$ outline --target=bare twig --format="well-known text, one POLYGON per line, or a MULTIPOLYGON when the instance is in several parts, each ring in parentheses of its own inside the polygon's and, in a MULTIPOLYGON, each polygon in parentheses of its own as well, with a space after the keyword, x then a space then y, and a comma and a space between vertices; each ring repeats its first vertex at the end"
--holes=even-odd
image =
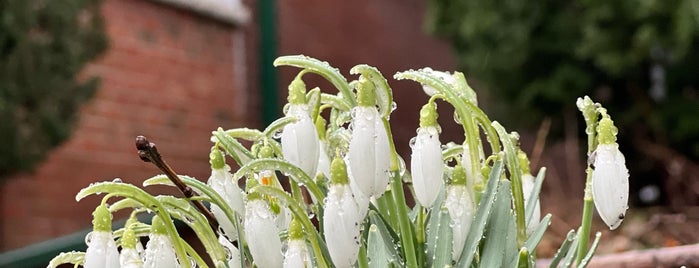
POLYGON ((213 214, 201 201, 193 199, 196 195, 191 188, 182 182, 172 168, 163 160, 154 143, 148 141, 146 137, 142 136, 136 136, 136 146, 139 156, 143 161, 152 163, 166 175, 195 207, 198 210, 206 217, 213 230, 218 230, 219 225, 213 214))

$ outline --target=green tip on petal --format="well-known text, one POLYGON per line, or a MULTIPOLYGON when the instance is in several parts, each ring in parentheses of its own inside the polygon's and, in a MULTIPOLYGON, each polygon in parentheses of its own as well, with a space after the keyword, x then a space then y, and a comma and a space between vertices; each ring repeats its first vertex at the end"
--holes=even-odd
POLYGON ((93 231, 100 231, 111 232, 112 215, 108 208, 105 204, 100 204, 102 205, 97 206, 93 213, 93 231))
POLYGON ((614 126, 613 122, 607 113, 602 113, 602 118, 599 122, 597 128, 598 136, 598 140, 599 144, 612 144, 616 142, 616 136, 619 130, 614 126))
POLYGON ((156 216, 153 216, 151 224, 151 232, 154 234, 167 234, 167 230, 164 221, 158 215, 154 215, 156 216))
POLYGON ((225 162, 223 153, 215 147, 211 149, 210 156, 210 160, 211 168, 214 169, 221 169, 225 166, 225 162))
POLYGON ((452 173, 452 182, 451 180, 452 185, 466 185, 466 172, 464 167, 460 165, 456 165, 453 170, 452 173))
POLYGON ((300 221, 295 218, 297 217, 294 217, 290 223, 288 231, 289 235, 289 240, 299 240, 303 239, 303 229, 300 221))
POLYGON ((301 75, 299 75, 291 82, 288 88, 289 90, 288 100, 289 104, 305 104, 306 102, 306 85, 301 78, 301 75))
POLYGON ((430 101, 421 108, 420 113, 420 127, 436 126, 437 124, 438 113, 437 112, 437 108, 434 102, 430 101))
POLYGON ((344 161, 339 157, 335 157, 331 163, 331 171, 330 169, 331 180, 332 184, 348 184, 348 178, 346 165, 344 161))
POLYGON ((372 107, 376 105, 376 98, 375 93, 376 89, 373 83, 362 76, 359 79, 359 83, 357 83, 357 102, 359 106, 368 107, 372 107))
POLYGON ((124 248, 134 249, 136 248, 137 238, 133 229, 131 225, 127 225, 126 229, 125 229, 121 239, 123 249, 124 248))

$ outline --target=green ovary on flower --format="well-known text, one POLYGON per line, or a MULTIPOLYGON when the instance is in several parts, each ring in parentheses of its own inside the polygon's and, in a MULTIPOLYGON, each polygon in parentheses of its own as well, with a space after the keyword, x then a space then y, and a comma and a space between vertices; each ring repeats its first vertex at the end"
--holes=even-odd
POLYGON ((119 267, 119 253, 117 249, 116 244, 113 238, 111 227, 112 216, 105 204, 102 204, 97 207, 93 213, 93 231, 88 234, 86 238, 87 249, 85 254, 84 267, 89 268, 95 268, 102 267, 115 268, 119 267))
POLYGON ((333 160, 331 164, 330 172, 331 178, 331 182, 334 184, 348 185, 348 178, 346 165, 344 161, 344 160, 337 155, 333 160))
POLYGON ((609 115, 605 112, 606 113, 602 113, 602 118, 599 122, 597 127, 598 137, 599 144, 612 144, 616 142, 616 136, 619 130, 615 126, 609 115))
POLYGON ((293 105, 298 104, 305 104, 306 102, 306 96, 305 94, 306 90, 306 86, 301 78, 301 74, 295 78, 290 84, 288 88, 289 89, 288 102, 293 105))
POLYGON ((132 227, 134 227, 127 222, 126 229, 125 229, 121 239, 122 243, 122 249, 120 253, 119 260, 120 266, 123 268, 135 268, 143 266, 143 262, 142 257, 136 244, 140 245, 138 238, 135 234, 135 232, 132 227))
POLYGON ((438 116, 436 104, 434 102, 430 101, 421 108, 420 113, 420 127, 424 128, 425 127, 432 127, 437 126, 437 120, 438 116))
POLYGON ((224 167, 225 163, 224 156, 222 152, 215 147, 211 149, 210 156, 210 164, 212 169, 221 169, 224 167))
POLYGON ((167 233, 163 220, 157 215, 153 217, 151 225, 151 232, 148 243, 146 244, 145 255, 143 268, 157 268, 174 267, 172 268, 181 267, 176 256, 174 246, 167 233))
POLYGON ((283 268, 309 267, 313 267, 312 265, 311 256, 308 250, 303 234, 303 230, 302 225, 299 220, 293 219, 289 225, 289 239, 287 249, 284 254, 283 268))
POLYGON ((357 86, 357 101, 359 106, 364 107, 374 107, 376 104, 376 92, 375 94, 376 89, 374 84, 362 76, 359 78, 359 82, 357 86))
POLYGON ((112 220, 112 215, 108 208, 105 204, 101 204, 94 210, 93 215, 93 231, 111 232, 112 220))

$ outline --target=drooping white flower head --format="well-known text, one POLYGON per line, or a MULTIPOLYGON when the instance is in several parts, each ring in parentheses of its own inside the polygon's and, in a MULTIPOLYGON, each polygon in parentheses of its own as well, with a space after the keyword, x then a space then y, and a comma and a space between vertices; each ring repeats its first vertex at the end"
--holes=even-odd
POLYGON ((311 255, 305 242, 303 234, 303 230, 301 224, 297 219, 293 219, 291 222, 288 230, 289 236, 288 244, 286 252, 284 253, 284 257, 283 268, 309 268, 313 267, 311 259, 311 255))
POLYGON ((246 205, 244 228, 245 234, 250 252, 256 265, 261 268, 273 268, 282 267, 283 260, 282 257, 282 245, 279 236, 279 231, 275 222, 276 218, 274 214, 270 209, 268 204, 264 201, 260 195, 256 193, 249 193, 246 205))
POLYGON ((227 254, 229 254, 228 256, 227 263, 229 268, 240 268, 241 266, 240 253, 237 247, 230 242, 227 238, 223 236, 219 236, 218 240, 221 245, 227 249, 227 254))
POLYGON ((111 268, 119 268, 119 254, 113 237, 111 228, 112 216, 105 204, 102 204, 97 207, 93 213, 93 231, 86 236, 86 240, 87 248, 83 266, 87 268, 100 268, 104 267, 111 268))
POLYGON ((320 144, 314 123, 310 116, 309 108, 305 101, 305 85, 300 78, 296 78, 289 86, 289 108, 286 116, 295 118, 297 121, 285 126, 281 135, 281 142, 283 155, 286 160, 302 169, 309 177, 314 178, 316 174, 318 164, 320 144))
POLYGON ((143 267, 146 268, 165 268, 169 267, 171 268, 180 267, 175 251, 174 246, 167 233, 163 219, 156 215, 152 218, 151 229, 151 233, 149 236, 149 240, 146 245, 145 254, 145 261, 143 267))
POLYGON ((453 234, 452 241, 452 259, 456 261, 460 256, 462 251, 475 214, 475 203, 471 191, 466 185, 466 173, 462 166, 457 165, 453 170, 451 183, 446 187, 446 196, 444 204, 448 211, 451 219, 451 225, 453 234))
POLYGON ((324 235, 331 258, 336 267, 341 268, 352 267, 357 260, 360 244, 359 238, 360 232, 360 224, 362 220, 359 215, 360 211, 354 199, 351 188, 348 183, 347 170, 343 160, 337 156, 333 161, 331 167, 331 182, 325 202, 325 213, 323 218, 323 222, 325 230, 324 235))
POLYGON ((599 122, 597 131, 599 144, 594 152, 594 169, 592 173, 592 191, 595 205, 599 214, 603 220, 611 230, 615 229, 620 225, 624 218, 628 206, 629 184, 629 174, 625 164, 625 160, 624 156, 620 151, 616 142, 616 136, 617 130, 612 121, 607 114, 603 112, 603 117, 599 122))
POLYGON ((417 201, 424 207, 428 208, 432 206, 443 186, 443 178, 444 170, 442 158, 441 142, 439 140, 439 127, 436 122, 437 116, 435 103, 430 102, 422 108, 420 115, 420 127, 417 132, 417 136, 411 140, 411 146, 412 150, 411 159, 411 166, 413 185, 417 201))
POLYGON ((390 151, 387 132, 380 114, 375 106, 374 86, 369 82, 364 83, 360 83, 358 87, 358 98, 359 106, 352 109, 352 134, 349 145, 348 160, 348 164, 352 174, 352 178, 365 196, 378 198, 384 193, 389 183, 390 151))
POLYGON ((121 239, 122 243, 122 249, 120 253, 119 261, 121 268, 139 268, 143 267, 144 263, 141 254, 137 248, 137 245, 140 245, 140 242, 136 236, 134 231, 132 227, 127 222, 127 226, 123 234, 121 239))
MULTIPOLYGON (((234 181, 230 172, 230 167, 224 162, 222 153, 217 149, 213 149, 210 155, 210 159, 212 172, 207 184, 224 199, 228 206, 241 216, 244 215, 243 192, 238 185, 236 181, 234 181)), ((221 208, 212 203, 211 208, 212 213, 220 225, 225 234, 231 239, 237 239, 237 234, 233 222, 230 221, 221 208)))

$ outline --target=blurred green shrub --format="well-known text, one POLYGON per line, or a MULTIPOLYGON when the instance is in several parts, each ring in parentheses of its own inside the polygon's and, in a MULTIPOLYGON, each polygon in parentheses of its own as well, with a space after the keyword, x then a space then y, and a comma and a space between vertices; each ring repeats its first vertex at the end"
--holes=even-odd
POLYGON ((101 0, 43 1, 36 0, 0 1, 0 179, 18 171, 28 170, 40 162, 50 149, 58 145, 70 135, 72 123, 81 104, 92 96, 97 86, 97 80, 93 78, 76 80, 77 76, 85 64, 103 52, 107 46, 107 38, 104 32, 103 22, 99 10, 101 0))

